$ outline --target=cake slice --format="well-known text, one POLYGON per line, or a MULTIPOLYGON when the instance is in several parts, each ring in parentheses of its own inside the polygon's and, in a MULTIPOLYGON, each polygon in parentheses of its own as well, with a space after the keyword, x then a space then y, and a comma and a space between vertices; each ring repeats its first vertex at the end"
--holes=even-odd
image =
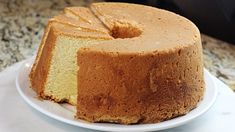
MULTIPOLYGON (((78 69, 77 64, 76 58, 77 54, 77 49, 84 46, 93 44, 99 41, 105 40, 112 39, 108 33, 108 31, 103 25, 99 25, 99 27, 93 27, 98 24, 94 22, 91 24, 84 21, 80 21, 75 19, 76 16, 71 17, 71 16, 64 14, 56 16, 49 21, 47 26, 40 46, 38 52, 35 62, 31 70, 30 74, 30 78, 31 86, 37 93, 41 97, 45 99, 50 99, 56 102, 67 102, 74 105, 76 104, 77 86, 77 80, 76 73, 78 69)), ((98 19, 96 18, 92 18, 92 15, 89 15, 91 20, 98 19)), ((85 8, 81 8, 80 11, 85 10, 85 8)))

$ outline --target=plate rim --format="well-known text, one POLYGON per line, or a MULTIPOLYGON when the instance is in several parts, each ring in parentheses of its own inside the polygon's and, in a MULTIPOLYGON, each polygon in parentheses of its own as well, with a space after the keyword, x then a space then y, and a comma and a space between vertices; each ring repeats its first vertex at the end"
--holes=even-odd
MULTIPOLYGON (((81 122, 68 119, 67 119, 51 112, 43 108, 36 104, 29 98, 27 96, 23 91, 20 85, 19 81, 20 81, 19 77, 21 72, 27 68, 31 68, 31 65, 34 59, 33 58, 33 57, 26 60, 22 63, 17 72, 15 82, 16 88, 20 95, 24 100, 25 102, 38 111, 43 114, 51 118, 64 123, 83 128, 85 128, 93 130, 108 131, 112 130, 112 131, 156 131, 163 130, 176 127, 187 123, 193 120, 202 115, 210 109, 213 105, 215 101, 218 94, 218 89, 212 76, 205 68, 204 71, 204 75, 208 74, 207 75, 213 86, 214 90, 213 89, 214 92, 210 102, 208 103, 206 107, 196 114, 193 115, 187 118, 183 121, 174 123, 173 125, 168 126, 164 125, 160 127, 156 125, 161 123, 143 124, 132 125, 112 124, 113 126, 118 125, 119 127, 120 128, 115 127, 115 129, 116 130, 113 130, 114 128, 111 126, 93 125, 96 124, 100 124, 98 123, 81 122), (123 127, 120 126, 125 126, 123 127)), ((189 114, 186 114, 186 115, 178 117, 177 118, 181 118, 186 116, 189 114)), ((166 122, 175 119, 175 118, 174 118, 163 122, 166 122)), ((198 107, 194 108, 197 109, 198 107)))

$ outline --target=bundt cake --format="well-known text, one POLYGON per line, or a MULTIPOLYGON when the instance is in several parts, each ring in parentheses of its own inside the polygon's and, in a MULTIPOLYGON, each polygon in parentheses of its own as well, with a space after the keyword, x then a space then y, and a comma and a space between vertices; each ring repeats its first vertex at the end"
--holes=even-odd
POLYGON ((71 7, 65 8, 63 13, 51 19, 48 23, 34 63, 29 76, 31 86, 41 98, 53 100, 57 102, 67 102, 77 106, 76 118, 83 119, 92 122, 110 122, 126 124, 143 123, 153 123, 162 121, 186 114, 192 109, 196 107, 198 103, 203 97, 204 89, 203 64, 202 48, 200 36, 200 32, 194 24, 185 18, 173 13, 164 10, 146 6, 134 4, 120 3, 102 3, 94 3, 89 8, 81 7, 71 7))

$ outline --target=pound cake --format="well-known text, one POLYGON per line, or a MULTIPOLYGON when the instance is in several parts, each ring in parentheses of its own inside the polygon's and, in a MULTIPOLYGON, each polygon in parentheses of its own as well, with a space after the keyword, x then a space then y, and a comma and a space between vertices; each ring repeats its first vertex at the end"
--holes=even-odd
POLYGON ((94 3, 89 8, 81 7, 71 7, 65 8, 63 13, 51 19, 48 23, 34 63, 29 76, 31 86, 41 98, 53 100, 57 102, 67 102, 77 106, 76 118, 86 120, 92 122, 109 122, 125 124, 148 123, 156 123, 186 114, 191 110, 197 106, 198 102, 203 98, 204 88, 203 65, 202 48, 200 36, 200 32, 194 24, 185 18, 171 12, 151 7, 136 4, 118 3, 94 3))

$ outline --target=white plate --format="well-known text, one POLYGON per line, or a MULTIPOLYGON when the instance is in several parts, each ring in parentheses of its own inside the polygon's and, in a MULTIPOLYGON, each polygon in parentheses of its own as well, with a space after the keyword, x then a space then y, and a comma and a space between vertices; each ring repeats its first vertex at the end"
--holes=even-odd
POLYGON ((217 89, 213 80, 209 73, 205 69, 205 77, 206 87, 204 99, 201 101, 197 108, 194 109, 187 114, 176 118, 158 123, 150 124, 125 125, 105 123, 90 123, 82 120, 78 120, 74 119, 75 109, 76 108, 68 104, 59 104, 49 101, 43 100, 39 100, 36 95, 34 91, 30 88, 29 87, 28 75, 32 64, 33 63, 33 59, 29 59, 25 61, 25 62, 21 67, 17 76, 16 81, 16 86, 18 91, 25 101, 31 106, 42 113, 50 117, 65 123, 85 128, 104 131, 153 131, 166 129, 175 127, 187 123, 192 120, 206 112, 212 105, 214 102, 216 98, 217 93, 217 89))

